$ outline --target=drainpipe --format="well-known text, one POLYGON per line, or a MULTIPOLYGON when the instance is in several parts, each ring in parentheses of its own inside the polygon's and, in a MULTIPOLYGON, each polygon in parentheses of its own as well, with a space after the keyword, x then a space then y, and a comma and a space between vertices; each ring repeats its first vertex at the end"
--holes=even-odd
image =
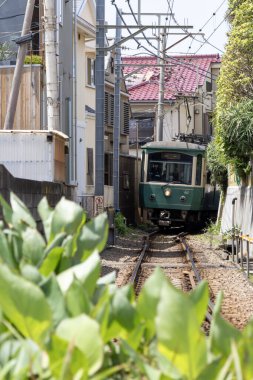
POLYGON ((232 199, 232 227, 234 231, 234 225, 235 211, 235 203, 237 200, 237 198, 236 197, 232 199))
POLYGON ((237 199, 236 197, 232 199, 232 259, 234 262, 234 248, 235 232, 235 225, 234 221, 235 215, 235 203, 237 199))

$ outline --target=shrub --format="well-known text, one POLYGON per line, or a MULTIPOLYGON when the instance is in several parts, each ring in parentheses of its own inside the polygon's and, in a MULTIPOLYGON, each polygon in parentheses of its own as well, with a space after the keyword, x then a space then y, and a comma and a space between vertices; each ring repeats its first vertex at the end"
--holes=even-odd
POLYGON ((5 221, 0 225, 0 320, 1 324, 0 347, 0 378, 8 380, 46 379, 51 380, 102 380, 141 379, 154 380, 187 379, 253 379, 252 354, 253 321, 242 333, 238 331, 220 317, 221 295, 217 300, 209 337, 204 336, 202 325, 208 306, 208 285, 204 281, 188 295, 173 287, 160 268, 156 269, 146 282, 137 299, 131 285, 120 288, 115 287, 113 273, 100 278, 101 263, 98 254, 105 246, 108 228, 105 213, 86 223, 84 212, 80 206, 63 198, 53 211, 44 198, 39 204, 38 211, 44 225, 44 236, 37 231, 35 222, 27 208, 15 195, 11 194, 11 207, 0 197, 5 221))
POLYGON ((25 57, 24 65, 25 64, 38 64, 42 65, 43 63, 43 61, 42 56, 37 55, 33 55, 31 56, 29 55, 25 57))
POLYGON ((129 230, 126 223, 126 219, 121 212, 116 212, 114 219, 115 225, 115 227, 117 231, 120 235, 126 235, 129 230))

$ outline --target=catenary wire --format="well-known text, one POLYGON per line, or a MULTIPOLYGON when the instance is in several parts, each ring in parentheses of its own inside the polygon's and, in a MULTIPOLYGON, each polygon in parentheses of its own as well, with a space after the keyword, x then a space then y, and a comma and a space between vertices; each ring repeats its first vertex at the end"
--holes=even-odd
MULTIPOLYGON (((189 64, 184 63, 180 62, 175 58, 168 56, 166 57, 169 58, 184 66, 186 66, 191 70, 195 72, 198 70, 202 71, 202 73, 199 73, 201 75, 206 77, 210 79, 212 79, 212 77, 219 77, 215 75, 211 76, 209 72, 209 71, 206 70, 198 67, 197 65, 191 64, 190 66, 192 66, 196 67, 196 70, 190 67, 189 66, 189 64), (203 73, 204 71, 205 73, 204 75, 203 73)), ((146 47, 142 45, 141 45, 139 41, 138 42, 134 36, 133 38, 137 44, 138 48, 142 48, 148 52, 148 53, 154 57, 158 58, 162 58, 150 50, 146 47)), ((126 23, 121 13, 118 8, 117 4, 115 4, 115 0, 111 0, 115 8, 123 23, 126 27, 130 35, 131 35, 131 32, 126 23)), ((165 59, 165 62, 167 62, 167 59, 165 59)))

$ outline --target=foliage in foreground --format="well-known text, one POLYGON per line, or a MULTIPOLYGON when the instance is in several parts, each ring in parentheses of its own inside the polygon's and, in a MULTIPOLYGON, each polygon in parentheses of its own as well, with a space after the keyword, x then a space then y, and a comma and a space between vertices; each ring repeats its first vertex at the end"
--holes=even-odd
POLYGON ((149 279, 136 300, 132 286, 116 288, 112 274, 100 278, 101 265, 99 254, 107 242, 107 222, 104 214, 87 223, 82 208, 63 198, 53 211, 44 198, 39 205, 39 213, 43 222, 45 238, 37 230, 34 220, 22 202, 12 193, 11 207, 1 198, 5 222, 0 225, 0 306, 1 310, 0 361, 0 379, 14 380, 33 379, 61 380, 144 379, 152 380, 193 379, 201 380, 214 379, 252 379, 253 375, 253 321, 241 333, 223 320, 219 313, 221 297, 217 301, 209 338, 203 334, 202 325, 208 305, 208 285, 203 282, 190 294, 185 294, 173 287, 158 267, 149 279))

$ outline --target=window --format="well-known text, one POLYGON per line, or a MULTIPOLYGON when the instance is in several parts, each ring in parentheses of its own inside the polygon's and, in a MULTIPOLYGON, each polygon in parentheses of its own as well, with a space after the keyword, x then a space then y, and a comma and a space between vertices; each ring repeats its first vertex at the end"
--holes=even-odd
POLYGON ((87 57, 87 85, 94 87, 95 87, 95 59, 87 57))
POLYGON ((109 126, 113 127, 114 121, 114 95, 107 92, 105 92, 105 115, 104 122, 105 126, 109 126))
POLYGON ((208 82, 207 80, 206 85, 206 92, 211 92, 212 90, 212 82, 208 82))
POLYGON ((198 186, 202 185, 201 184, 201 180, 202 164, 202 155, 198 155, 197 157, 196 170, 196 177, 195 184, 198 186))
POLYGON ((104 108, 105 106, 105 110, 104 115, 105 113, 104 120, 104 124, 107 125, 108 125, 109 121, 109 93, 107 92, 105 92, 105 103, 104 108))
POLYGON ((179 153, 169 152, 161 152, 157 153, 149 153, 148 170, 148 181, 163 182, 174 184, 180 184, 191 185, 192 175, 192 162, 193 160, 191 156, 179 153))
POLYGON ((109 125, 113 127, 114 123, 114 95, 112 94, 110 94, 110 114, 109 125))
POLYGON ((122 129, 122 133, 124 134, 129 135, 129 114, 130 110, 129 107, 129 103, 123 102, 121 104, 122 122, 121 120, 122 129))

